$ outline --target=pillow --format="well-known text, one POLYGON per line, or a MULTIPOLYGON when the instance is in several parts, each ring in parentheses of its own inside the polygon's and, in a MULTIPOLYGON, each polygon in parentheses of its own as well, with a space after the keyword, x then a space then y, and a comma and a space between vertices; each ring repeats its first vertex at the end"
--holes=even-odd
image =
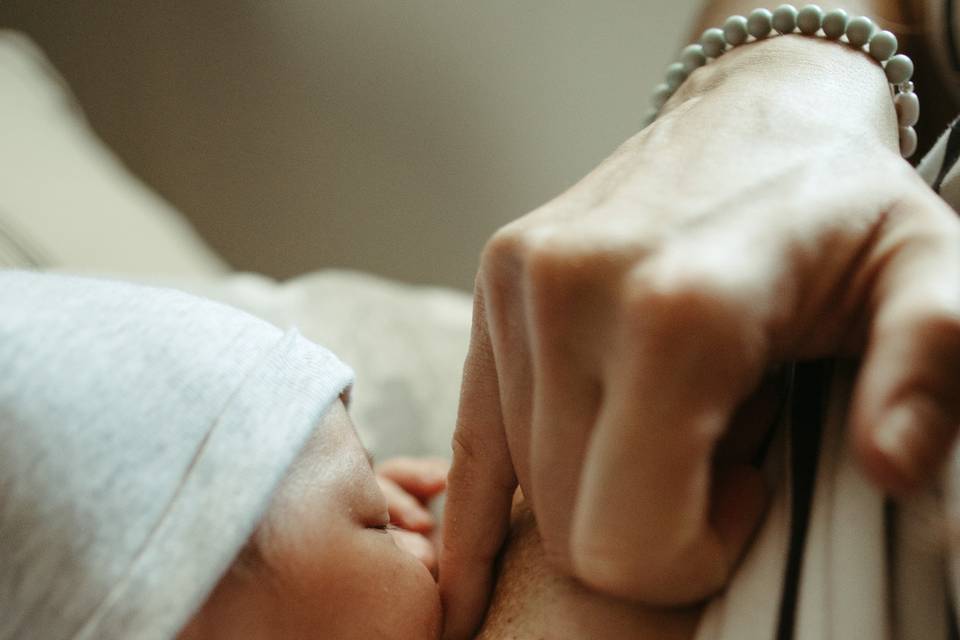
POLYGON ((380 459, 400 455, 429 455, 449 458, 458 402, 462 368, 469 342, 472 308, 472 297, 460 291, 401 284, 361 273, 338 270, 327 270, 304 275, 282 283, 256 274, 236 274, 224 277, 175 279, 141 278, 143 282, 170 286, 241 308, 284 329, 295 327, 305 336, 329 349, 355 370, 355 381, 350 400, 350 412, 363 443, 380 459))
POLYGON ((135 178, 93 133, 67 86, 36 46, 20 33, 0 29, 0 227, 0 267, 52 267, 78 271, 196 275, 212 275, 226 271, 225 263, 205 244, 177 211, 135 178))
POLYGON ((355 369, 357 377, 351 411, 366 444, 379 456, 422 454, 448 456, 458 397, 461 368, 468 345, 471 309, 470 296, 457 292, 401 285, 357 273, 334 271, 314 273, 283 283, 251 274, 231 274, 222 260, 202 241, 182 216, 131 174, 92 132, 70 91, 37 47, 22 34, 0 29, 0 267, 32 267, 73 273, 92 272, 127 279, 168 285, 235 305, 282 327, 297 326, 305 336, 329 348, 355 369))

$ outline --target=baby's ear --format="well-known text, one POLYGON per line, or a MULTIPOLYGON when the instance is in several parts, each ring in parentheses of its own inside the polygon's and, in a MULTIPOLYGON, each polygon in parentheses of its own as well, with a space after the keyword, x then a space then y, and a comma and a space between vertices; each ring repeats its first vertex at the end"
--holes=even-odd
POLYGON ((427 500, 441 493, 445 490, 450 463, 447 459, 427 457, 421 458, 400 457, 389 459, 378 465, 376 471, 378 475, 390 479, 407 492, 422 500, 427 500))

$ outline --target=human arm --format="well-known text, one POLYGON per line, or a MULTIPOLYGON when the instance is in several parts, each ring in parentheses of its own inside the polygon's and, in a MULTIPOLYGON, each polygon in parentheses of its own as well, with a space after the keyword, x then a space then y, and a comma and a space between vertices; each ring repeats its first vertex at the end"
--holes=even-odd
POLYGON ((666 106, 661 117, 565 194, 497 232, 484 250, 476 286, 473 338, 466 363, 449 489, 441 577, 449 638, 466 636, 484 610, 493 560, 507 530, 510 496, 517 481, 531 498, 548 556, 558 567, 602 591, 652 602, 690 602, 721 587, 764 510, 764 486, 742 459, 715 461, 713 451, 725 433, 743 428, 734 419, 756 396, 768 369, 793 360, 861 353, 865 358, 855 395, 850 428, 864 466, 880 487, 901 492, 929 477, 951 442, 960 413, 950 381, 960 379, 960 232, 952 212, 927 189, 898 154, 896 121, 882 69, 866 55, 821 39, 788 36, 740 47, 693 73, 666 106))

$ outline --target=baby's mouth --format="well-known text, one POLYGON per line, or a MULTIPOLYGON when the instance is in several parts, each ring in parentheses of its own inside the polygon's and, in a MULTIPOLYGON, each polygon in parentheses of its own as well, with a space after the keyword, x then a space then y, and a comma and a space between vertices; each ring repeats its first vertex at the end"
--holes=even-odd
POLYGON ((436 549, 433 544, 428 538, 421 534, 394 527, 386 529, 392 537, 397 546, 402 550, 412 555, 420 561, 436 579, 438 566, 436 549))

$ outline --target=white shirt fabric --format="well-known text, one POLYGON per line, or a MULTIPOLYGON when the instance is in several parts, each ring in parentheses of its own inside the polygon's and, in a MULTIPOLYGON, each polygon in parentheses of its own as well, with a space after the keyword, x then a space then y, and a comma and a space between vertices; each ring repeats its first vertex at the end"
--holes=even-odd
MULTIPOLYGON (((765 462, 774 497, 762 528, 725 592, 709 603, 695 640, 913 640, 952 640, 959 638, 957 613, 960 588, 960 539, 948 524, 960 518, 960 453, 955 451, 938 490, 897 503, 885 497, 865 480, 847 445, 845 434, 847 403, 851 394, 853 372, 842 367, 803 371, 781 420, 779 446, 772 447, 765 462), (797 443, 806 441, 806 455, 796 455, 797 443)), ((954 120, 918 166, 919 175, 957 212, 960 208, 960 120, 954 120)))

